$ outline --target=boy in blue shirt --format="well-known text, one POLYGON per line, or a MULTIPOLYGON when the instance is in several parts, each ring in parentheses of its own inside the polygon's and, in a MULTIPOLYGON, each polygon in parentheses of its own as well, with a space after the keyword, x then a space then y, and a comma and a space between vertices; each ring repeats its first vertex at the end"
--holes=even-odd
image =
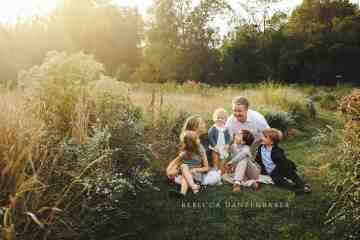
POLYGON ((257 155, 255 160, 261 167, 261 174, 268 175, 272 178, 273 182, 276 184, 297 192, 301 191, 305 193, 311 192, 310 186, 305 183, 298 175, 296 171, 297 169, 295 163, 290 160, 286 158, 284 151, 278 145, 278 144, 282 138, 282 134, 279 130, 272 128, 268 128, 263 131, 262 145, 258 148, 257 155), (293 182, 287 181, 289 180, 293 182))

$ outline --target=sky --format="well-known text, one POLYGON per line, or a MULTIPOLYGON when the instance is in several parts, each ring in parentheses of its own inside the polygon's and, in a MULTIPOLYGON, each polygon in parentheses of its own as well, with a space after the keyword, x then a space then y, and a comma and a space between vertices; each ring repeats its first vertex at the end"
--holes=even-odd
MULTIPOLYGON (((44 15, 50 12, 55 8, 57 3, 60 0, 2 0, 0 7, 0 22, 7 23, 11 23, 15 22, 18 17, 23 17, 35 15, 44 15)), ((151 4, 153 0, 113 0, 113 2, 123 6, 137 6, 142 14, 146 14, 146 10, 151 4)), ((302 0, 283 0, 278 3, 273 5, 272 9, 288 12, 292 10, 302 2, 302 0)), ((220 33, 225 34, 227 30, 227 20, 223 19, 217 19, 214 24, 220 29, 220 33)), ((228 0, 228 2, 233 8, 237 13, 241 13, 240 2, 246 2, 246 0, 228 0)), ((358 3, 360 0, 352 0, 352 2, 358 3)))
MULTIPOLYGON (((55 8, 59 0, 3 0, 1 4, 0 11, 0 21, 5 22, 17 20, 16 19, 17 16, 30 16, 36 14, 45 14, 49 12, 55 8)), ((127 6, 136 6, 140 8, 142 12, 145 12, 146 8, 150 6, 152 0, 112 0, 120 5, 127 6)))
MULTIPOLYGON (((57 3, 60 0, 3 0, 0 7, 0 22, 11 22, 15 21, 18 16, 29 16, 37 14, 41 14, 40 15, 48 13, 55 8, 57 3)), ((112 0, 120 5, 125 6, 136 6, 140 8, 141 13, 145 14, 147 9, 151 4, 152 0, 112 0)), ((292 9, 302 1, 300 0, 286 0, 281 3, 277 4, 279 8, 284 9, 292 9)), ((239 10, 239 2, 243 1, 245 0, 228 0, 232 7, 239 10)))

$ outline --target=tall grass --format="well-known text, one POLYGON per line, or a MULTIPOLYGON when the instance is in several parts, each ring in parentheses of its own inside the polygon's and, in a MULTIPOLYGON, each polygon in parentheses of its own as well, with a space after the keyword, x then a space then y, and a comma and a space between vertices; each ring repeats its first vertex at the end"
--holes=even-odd
POLYGON ((237 96, 241 95, 247 97, 251 104, 250 108, 258 110, 261 112, 278 111, 290 112, 300 106, 303 111, 307 111, 306 107, 307 101, 307 95, 301 92, 297 88, 270 82, 243 89, 229 87, 225 88, 207 87, 205 89, 197 88, 189 88, 188 86, 172 84, 157 85, 155 84, 150 85, 146 84, 142 85, 140 84, 132 85, 132 89, 130 97, 133 102, 144 109, 148 109, 154 94, 158 96, 157 104, 160 105, 160 100, 162 95, 162 107, 167 108, 172 108, 179 112, 189 112, 207 115, 212 113, 217 108, 224 107, 230 111, 232 99, 237 96))
MULTIPOLYGON (((1 176, 0 189, 0 204, 6 209, 3 213, 3 230, 1 238, 5 240, 13 240, 17 236, 28 239, 62 239, 64 231, 73 233, 73 238, 78 238, 80 233, 76 231, 84 220, 79 213, 94 214, 83 206, 88 200, 83 192, 89 187, 85 182, 86 178, 106 177, 129 169, 129 181, 125 181, 123 175, 118 175, 116 186, 111 186, 116 194, 128 191, 127 186, 134 187, 141 170, 140 160, 146 162, 149 154, 144 143, 138 139, 143 136, 136 124, 137 112, 132 110, 132 106, 126 96, 126 86, 112 79, 101 75, 102 67, 90 57, 83 54, 72 55, 51 53, 43 64, 22 73, 26 94, 21 90, 12 91, 2 90, 0 97, 0 172, 1 176), (136 173, 131 172, 136 165, 136 173), (128 138, 124 138, 124 134, 128 134, 128 138), (93 80, 93 84, 86 83, 93 80), (115 167, 112 162, 117 162, 115 167)), ((111 202, 107 197, 100 204, 111 202)))
POLYGON ((41 207, 45 207, 47 204, 41 201, 41 194, 46 188, 46 183, 43 181, 47 174, 48 159, 52 159, 48 152, 40 146, 40 142, 43 125, 40 122, 33 120, 24 105, 24 99, 19 92, 6 92, 0 96, 1 105, 0 120, 0 146, 1 190, 1 199, 6 206, 6 216, 4 220, 4 232, 8 238, 14 235, 14 226, 11 226, 11 222, 23 222, 27 226, 32 222, 37 224, 40 222, 36 216, 41 207))
MULTIPOLYGON (((134 182, 140 169, 152 160, 154 169, 161 170, 176 153, 180 128, 187 116, 195 113, 203 115, 206 120, 210 120, 211 113, 218 107, 224 107, 231 111, 231 102, 234 97, 241 95, 248 97, 251 103, 251 107, 261 111, 293 113, 295 111, 306 111, 307 95, 296 87, 270 83, 255 86, 218 88, 205 85, 193 86, 171 84, 157 85, 138 84, 128 85, 102 75, 103 68, 90 57, 83 54, 72 55, 51 53, 44 64, 22 73, 21 80, 33 91, 30 96, 24 94, 22 90, 10 91, 4 89, 0 90, 0 203, 5 206, 2 238, 6 240, 15 239, 16 235, 33 239, 61 239, 64 231, 73 233, 72 239, 78 239, 80 231, 102 234, 111 224, 106 217, 108 205, 118 208, 125 212, 132 209, 131 201, 127 201, 124 186, 130 186, 130 193, 144 188, 143 182, 138 186, 134 182), (89 230, 101 216, 105 223, 97 230, 89 230), (119 196, 121 205, 107 195, 109 189, 119 196), (104 189, 98 190, 97 180, 106 182, 104 189), (88 209, 99 209, 105 213, 92 212, 88 209), (129 175, 128 180, 123 180, 123 172, 129 175), (158 161, 153 161, 153 155, 158 161), (93 198, 100 195, 98 199, 93 198)), ((117 220, 126 221, 122 212, 117 220)))

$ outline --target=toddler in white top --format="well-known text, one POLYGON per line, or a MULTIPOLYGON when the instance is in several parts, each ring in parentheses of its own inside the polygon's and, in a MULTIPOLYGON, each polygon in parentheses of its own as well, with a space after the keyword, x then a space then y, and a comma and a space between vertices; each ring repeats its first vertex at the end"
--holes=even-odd
POLYGON ((222 161, 229 157, 228 153, 230 144, 231 137, 229 132, 227 128, 225 128, 225 124, 227 120, 228 114, 226 110, 221 108, 215 110, 213 117, 214 125, 210 128, 208 133, 209 137, 210 146, 209 147, 212 151, 212 159, 214 167, 220 170, 223 164, 222 161))

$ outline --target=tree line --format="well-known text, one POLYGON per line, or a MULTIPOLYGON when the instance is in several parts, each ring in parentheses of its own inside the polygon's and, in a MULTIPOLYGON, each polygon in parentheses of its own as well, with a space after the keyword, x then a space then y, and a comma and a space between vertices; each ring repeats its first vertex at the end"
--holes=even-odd
POLYGON ((190 80, 194 80, 215 85, 272 80, 289 83, 331 84, 342 83, 359 83, 360 73, 357 68, 357 61, 360 57, 360 12, 358 6, 347 0, 305 0, 290 14, 279 11, 270 11, 271 4, 280 0, 250 0, 242 5, 244 12, 242 16, 235 13, 226 0, 154 0, 146 16, 142 16, 138 9, 116 5, 109 0, 62 0, 51 14, 44 17, 34 17, 19 20, 13 25, 0 24, 0 84, 16 85, 17 75, 19 71, 41 63, 47 52, 52 50, 72 52, 82 51, 93 56, 105 66, 107 73, 122 81, 168 82, 173 81, 181 83, 190 80), (231 16, 230 32, 222 38, 219 34, 219 30, 211 23, 220 15, 231 16))

